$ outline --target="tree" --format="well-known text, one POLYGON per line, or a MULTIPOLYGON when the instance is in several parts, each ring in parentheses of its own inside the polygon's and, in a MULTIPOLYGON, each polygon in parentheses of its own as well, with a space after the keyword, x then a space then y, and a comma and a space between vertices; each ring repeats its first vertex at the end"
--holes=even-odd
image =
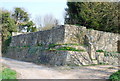
POLYGON ((32 21, 30 21, 26 24, 27 28, 27 32, 36 32, 37 30, 36 26, 35 25, 32 21))
POLYGON ((49 14, 48 14, 43 17, 37 16, 35 20, 35 21, 38 26, 38 28, 39 26, 41 30, 47 30, 52 28, 53 27, 57 26, 59 23, 58 19, 56 19, 53 15, 49 14))
POLYGON ((29 19, 28 15, 29 14, 22 9, 20 8, 16 8, 15 7, 14 12, 12 15, 15 20, 15 24, 19 27, 19 31, 21 31, 25 29, 24 26, 25 28, 25 23, 27 23, 29 19))
POLYGON ((19 27, 18 31, 19 29, 19 32, 25 31, 29 32, 33 32, 37 31, 36 27, 34 26, 35 24, 31 21, 30 21, 28 13, 23 9, 21 8, 16 8, 15 7, 14 12, 12 15, 15 20, 15 24, 19 27))
POLYGON ((67 13, 66 15, 67 15, 65 19, 65 24, 76 24, 80 25, 85 26, 88 28, 91 28, 104 31, 114 32, 118 33, 119 32, 120 34, 120 31, 118 31, 118 19, 120 16, 120 15, 118 15, 120 12, 118 12, 118 4, 120 3, 116 2, 67 2, 68 8, 65 9, 67 13))
POLYGON ((7 49, 7 45, 8 47, 10 43, 10 37, 12 36, 12 32, 16 32, 17 30, 17 26, 16 26, 14 21, 10 16, 10 12, 9 12, 5 10, 1 10, 2 13, 0 13, 1 17, 0 15, 0 23, 1 25, 0 26, 2 27, 1 31, 2 37, 2 52, 6 50, 7 49))
POLYGON ((24 28, 23 24, 20 24, 27 21, 28 21, 28 16, 27 12, 26 12, 20 8, 16 8, 15 7, 14 12, 12 15, 15 20, 15 24, 19 27, 19 31, 20 31, 24 28))
POLYGON ((44 20, 43 24, 44 22, 44 27, 45 27, 52 26, 50 27, 58 25, 58 20, 51 15, 45 15, 44 20))
POLYGON ((2 29, 2 33, 3 37, 2 35, 4 41, 4 39, 8 39, 7 38, 8 35, 7 35, 9 32, 9 36, 13 33, 11 32, 16 32, 17 30, 17 26, 16 26, 14 21, 10 16, 10 12, 6 11, 2 11, 1 16, 0 20, 1 18, 0 22, 1 20, 2 29), (7 32, 8 32, 8 33, 7 34, 7 32))

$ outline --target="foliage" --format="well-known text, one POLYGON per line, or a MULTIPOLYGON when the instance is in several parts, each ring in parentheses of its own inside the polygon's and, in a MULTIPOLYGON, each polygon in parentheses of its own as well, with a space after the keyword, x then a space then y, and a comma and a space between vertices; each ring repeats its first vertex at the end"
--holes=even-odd
POLYGON ((111 75, 110 75, 109 79, 111 79, 113 81, 120 81, 120 70, 118 70, 118 71, 114 73, 111 75))
POLYGON ((12 15, 13 19, 14 17, 15 23, 19 28, 20 29, 18 29, 20 33, 22 31, 25 30, 28 32, 36 32, 37 30, 37 28, 35 27, 33 22, 29 20, 29 15, 28 14, 24 9, 20 8, 18 8, 18 7, 14 9, 14 13, 12 15))
POLYGON ((4 40, 4 42, 2 44, 2 53, 4 53, 8 50, 7 49, 11 42, 11 37, 7 38, 9 39, 4 40))
POLYGON ((110 56, 115 58, 119 58, 119 54, 116 52, 109 52, 105 51, 104 54, 105 58, 106 57, 110 56))
POLYGON ((78 46, 85 46, 83 44, 73 43, 65 43, 63 44, 49 44, 49 47, 52 47, 64 45, 71 46, 71 45, 78 46))
POLYGON ((88 28, 91 28, 104 31, 111 32, 120 33, 120 32, 119 28, 118 30, 119 24, 118 18, 120 17, 118 10, 119 3, 115 2, 110 2, 112 3, 108 2, 67 2, 67 4, 68 8, 65 9, 67 13, 65 19, 65 24, 75 24, 85 26, 88 28))
POLYGON ((72 47, 62 47, 55 49, 58 50, 64 50, 67 51, 65 50, 70 51, 79 51, 84 52, 84 50, 77 49, 72 47))
POLYGON ((1 21, 0 19, 1 22, 0 22, 2 25, 2 30, 6 30, 10 32, 16 32, 17 30, 17 28, 14 21, 10 16, 10 12, 6 11, 2 11, 2 13, 0 14, 1 16, 0 17, 1 21))
POLYGON ((16 79, 16 72, 8 68, 4 68, 6 69, 3 69, 2 73, 1 72, 0 74, 2 74, 2 80, 3 79, 16 79))
POLYGON ((118 52, 110 52, 102 50, 96 50, 96 52, 104 53, 104 56, 107 57, 112 56, 110 57, 118 58, 118 54, 119 56, 118 52))
POLYGON ((0 10, 0 25, 1 29, 0 27, 1 30, 0 31, 2 35, 2 43, 3 41, 2 48, 2 52, 4 52, 8 49, 7 48, 9 45, 11 41, 12 32, 17 32, 23 30, 27 30, 27 32, 33 32, 37 31, 37 28, 35 27, 33 22, 28 20, 30 19, 29 18, 27 12, 26 12, 20 8, 15 8, 14 15, 13 13, 11 18, 11 13, 9 11, 5 10, 0 10), (27 29, 24 28, 27 27, 27 29))
POLYGON ((3 41, 2 46, 2 52, 5 51, 10 42, 10 38, 12 34, 12 32, 16 32, 17 30, 17 28, 14 21, 10 16, 10 12, 6 11, 2 11, 2 13, 0 13, 1 17, 0 15, 1 19, 0 17, 1 21, 0 19, 1 23, 0 21, 2 28, 1 32, 2 36, 2 43, 3 41))
POLYGON ((59 46, 63 44, 49 44, 48 47, 50 48, 54 48, 55 46, 59 46))
POLYGON ((35 27, 33 22, 31 21, 30 21, 26 24, 27 28, 27 32, 36 32, 37 30, 37 28, 35 27))
MULTIPOLYGON (((85 50, 82 50, 82 49, 80 50, 80 49, 77 49, 72 47, 67 47, 73 45, 79 46, 80 44, 70 43, 70 44, 50 44, 47 47, 49 48, 46 50, 55 51, 55 50, 66 50, 66 51, 79 51, 79 52, 84 52, 85 50), (56 46, 59 46, 59 47, 55 48, 56 46), (64 45, 62 46, 62 45, 64 45), (63 47, 63 46, 65 46, 63 47)), ((8 48, 30 48, 34 46, 12 46, 8 48)), ((42 48, 46 48, 45 45, 37 43, 37 45, 35 47, 42 47, 42 48)), ((42 49, 45 50, 45 49, 42 49)))
POLYGON ((27 12, 26 13, 23 9, 19 8, 15 8, 14 10, 14 14, 13 12, 12 16, 15 20, 15 24, 19 27, 19 31, 22 31, 20 30, 24 29, 24 25, 23 25, 20 23, 27 22, 29 19, 27 12))
MULTIPOLYGON (((73 45, 77 45, 78 46, 80 44, 73 44, 75 43, 71 44, 73 43, 69 44, 50 44, 46 47, 48 47, 47 50, 54 51, 58 50, 61 51, 59 50, 68 51, 75 51, 84 52, 85 50, 73 48, 74 47, 67 47, 73 45), (56 48, 55 49, 56 46, 60 46, 56 48), (62 45, 63 45, 65 46, 63 47, 62 45)), ((34 46, 13 46, 11 47, 8 48, 30 48, 30 49, 34 46)), ((45 45, 41 44, 37 44, 35 47, 35 50, 33 51, 34 50, 30 51, 33 52, 36 50, 38 49, 36 47, 42 47, 43 50, 46 50, 43 48, 46 48, 45 45)))
POLYGON ((104 52, 104 50, 96 50, 96 52, 104 52))

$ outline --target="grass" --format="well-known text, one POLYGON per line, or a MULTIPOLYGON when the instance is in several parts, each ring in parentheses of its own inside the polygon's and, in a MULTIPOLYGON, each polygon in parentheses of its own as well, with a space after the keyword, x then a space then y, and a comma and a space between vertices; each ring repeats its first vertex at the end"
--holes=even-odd
POLYGON ((12 70, 8 68, 4 68, 2 71, 1 73, 0 71, 0 76, 1 74, 0 79, 16 79, 16 74, 17 76, 16 71, 12 70))
POLYGON ((61 47, 55 50, 59 50, 70 51, 75 51, 84 52, 84 50, 80 49, 82 50, 71 47, 61 47))
POLYGON ((115 67, 108 67, 108 69, 115 69, 115 67))
POLYGON ((86 51, 82 49, 78 49, 71 47, 60 47, 56 49, 52 48, 47 49, 47 50, 52 51, 76 51, 80 52, 84 52, 86 51))
MULTIPOLYGON (((47 46, 51 48, 57 46, 65 45, 70 46, 68 45, 80 46, 84 46, 84 44, 72 43, 67 43, 63 44, 50 44, 47 46)), ((33 46, 11 46, 8 48, 15 48, 26 47, 26 48, 33 47, 33 46)), ((35 46, 43 46, 45 45, 41 44, 37 43, 35 46)))
POLYGON ((48 45, 48 49, 46 50, 53 51, 75 51, 84 52, 85 50, 73 48, 74 47, 68 47, 72 45, 79 46, 81 44, 70 43, 68 44, 50 44, 48 45), (64 47, 54 48, 57 46, 61 46, 64 45, 64 47))
POLYGON ((104 50, 96 50, 96 52, 99 52, 99 53, 104 53, 104 55, 105 57, 111 56, 116 58, 118 58, 118 54, 117 53, 119 53, 119 52, 108 52, 108 51, 104 51, 104 50), (117 55, 116 54, 117 54, 117 55))
POLYGON ((98 63, 100 64, 96 64, 84 65, 81 66, 91 66, 102 65, 110 65, 106 63, 98 63))
POLYGON ((111 75, 110 75, 109 79, 111 79, 111 81, 120 81, 120 70, 118 70, 118 71, 114 73, 111 75))
POLYGON ((102 50, 96 50, 96 52, 105 52, 102 50))
POLYGON ((82 44, 74 43, 67 43, 63 44, 49 44, 48 47, 50 48, 54 48, 56 46, 67 45, 67 46, 71 45, 80 46, 78 45, 84 46, 82 44))

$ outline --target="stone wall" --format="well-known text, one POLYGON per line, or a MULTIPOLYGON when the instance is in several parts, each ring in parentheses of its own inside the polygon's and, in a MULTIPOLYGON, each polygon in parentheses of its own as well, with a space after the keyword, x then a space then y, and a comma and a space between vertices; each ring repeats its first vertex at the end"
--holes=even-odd
POLYGON ((63 43, 64 39, 64 27, 63 26, 59 26, 50 30, 41 31, 37 32, 35 32, 27 34, 23 34, 15 36, 12 37, 12 40, 10 46, 32 46, 40 44, 49 45, 47 44, 58 43, 63 43))
POLYGON ((118 46, 118 42, 117 42, 120 36, 119 34, 110 33, 106 32, 88 29, 85 28, 87 27, 80 27, 72 25, 67 25, 63 26, 59 26, 55 27, 50 30, 41 31, 27 34, 20 34, 22 35, 13 36, 9 47, 7 51, 3 56, 8 57, 19 60, 27 61, 36 63, 41 64, 60 65, 70 64, 81 65, 86 65, 103 63, 114 64, 118 64, 118 52, 117 54, 118 46), (66 48, 61 50, 55 50, 60 48, 65 46, 66 48), (65 49, 67 48, 67 47, 74 48, 74 50, 65 49), (97 50, 101 50, 105 52, 100 52, 97 50), (83 51, 78 51, 80 50, 85 50, 83 51), (110 53, 115 52, 112 54, 110 53), (76 50, 77 48, 77 51, 74 51, 76 50), (114 60, 111 60, 112 59, 114 60))
MULTIPOLYGON (((80 43, 85 45, 84 47, 89 55, 90 61, 89 59, 89 64, 95 64, 93 63, 97 64, 101 62, 104 63, 114 64, 118 64, 119 57, 119 53, 116 52, 119 52, 120 44, 118 41, 120 39, 120 35, 118 34, 106 32, 94 30, 92 29, 86 29, 86 27, 81 26, 81 27, 70 25, 66 25, 65 30, 65 41, 63 42, 68 43, 80 43), (99 50, 101 50, 106 51, 103 53, 97 52, 95 52, 99 50), (108 56, 105 57, 106 53, 107 53, 108 56), (113 56, 116 55, 117 55, 117 58, 113 56), (103 61, 98 61, 101 60, 103 61)), ((77 60, 81 61, 79 59, 80 57, 77 60)))
POLYGON ((82 27, 66 25, 65 30, 65 43, 79 43, 79 39, 80 37, 76 37, 76 35, 82 36, 81 37, 83 39, 81 39, 85 45, 86 44, 93 45, 93 47, 95 50, 99 50, 102 49, 108 51, 117 51, 118 47, 118 39, 120 39, 120 35, 118 34, 111 33, 107 32, 99 31, 91 29, 86 29, 86 27, 84 27, 80 26, 82 27))
POLYGON ((24 34, 28 34, 30 32, 20 32, 22 33, 18 32, 12 32, 12 36, 14 36, 24 34))

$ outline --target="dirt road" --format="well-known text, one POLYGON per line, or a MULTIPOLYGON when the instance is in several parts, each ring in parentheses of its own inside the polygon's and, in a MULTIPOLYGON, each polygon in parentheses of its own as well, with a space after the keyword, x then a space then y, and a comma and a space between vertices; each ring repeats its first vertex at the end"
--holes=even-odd
POLYGON ((41 65, 37 65, 32 63, 20 61, 15 60, 6 58, 2 58, 2 60, 0 57, 0 62, 14 70, 18 73, 18 79, 107 79, 109 76, 110 75, 114 72, 118 70, 118 67, 117 66, 109 65, 102 65, 92 66, 76 67, 72 67, 72 68, 67 66, 57 67, 49 67, 41 65))

